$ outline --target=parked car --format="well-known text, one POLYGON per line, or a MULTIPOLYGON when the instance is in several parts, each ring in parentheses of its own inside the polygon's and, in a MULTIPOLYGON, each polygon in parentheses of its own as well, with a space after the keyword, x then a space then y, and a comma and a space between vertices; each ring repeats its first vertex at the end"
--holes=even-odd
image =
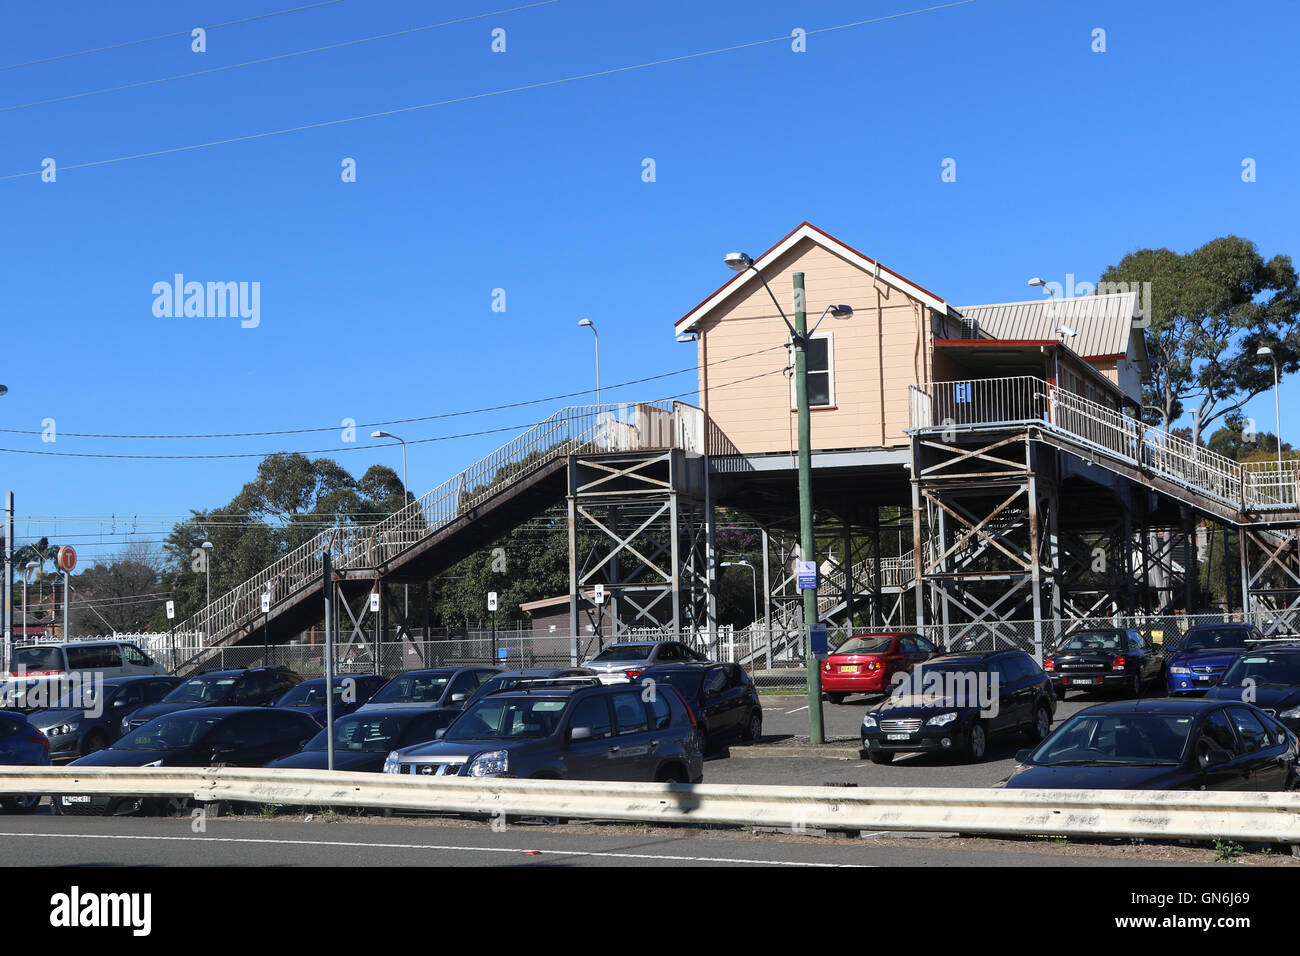
POLYGON ((644 687, 650 682, 669 685, 680 694, 695 717, 702 752, 707 753, 725 739, 739 737, 750 742, 762 737, 762 710, 756 689, 742 666, 728 663, 707 665, 666 665, 649 668, 640 674, 637 682, 644 687))
MULTIPOLYGON (((360 675, 356 676, 337 676, 333 678, 333 711, 335 719, 352 713, 368 702, 373 695, 387 683, 387 679, 378 675, 360 675)), ((291 708, 311 716, 321 727, 325 724, 327 713, 325 690, 325 677, 301 681, 272 703, 277 708, 291 708)))
POLYGON ((466 666, 411 670, 396 674, 363 705, 357 711, 362 712, 373 709, 403 706, 412 708, 445 707, 461 709, 479 687, 493 676, 501 672, 501 668, 492 666, 466 666))
POLYGON ((1205 699, 1251 703, 1268 715, 1275 718, 1293 732, 1300 733, 1300 644, 1259 647, 1243 652, 1230 664, 1220 680, 1206 691, 1205 699))
MULTIPOLYGON (((335 770, 380 773, 389 752, 434 740, 438 731, 444 729, 459 716, 459 711, 447 708, 416 709, 396 707, 375 709, 362 713, 354 713, 336 719, 334 724, 335 770)), ((328 737, 325 729, 321 729, 300 751, 267 764, 270 768, 328 769, 328 737)))
POLYGON ((292 687, 303 681, 301 676, 282 666, 262 667, 211 671, 188 678, 158 703, 143 707, 122 720, 122 733, 127 733, 163 715, 194 708, 242 706, 271 706, 292 687))
POLYGON ((595 672, 587 668, 577 667, 539 667, 511 671, 507 671, 496 674, 479 686, 465 706, 489 694, 526 685, 531 689, 547 686, 575 686, 600 682, 595 672))
POLYGON ((165 675, 168 670, 133 643, 113 640, 96 640, 25 644, 14 646, 5 684, 0 689, 0 707, 29 712, 47 707, 83 683, 132 676, 165 675))
MULTIPOLYGON (((21 713, 0 712, 0 765, 11 766, 50 766, 50 745, 46 736, 21 713)), ((26 813, 36 809, 42 798, 38 795, 0 795, 0 810, 5 812, 26 813)))
POLYGON ((1109 689, 1139 697, 1143 686, 1157 682, 1163 673, 1163 659, 1146 641, 1136 629, 1115 628, 1083 631, 1070 636, 1043 660, 1043 668, 1050 676, 1057 698, 1063 700, 1069 689, 1109 689))
POLYGON ((1096 705, 1071 716, 1037 747, 1015 755, 1020 764, 998 787, 1039 789, 1296 790, 1300 785, 1297 762, 1300 757, 1300 740, 1283 725, 1250 704, 1225 700, 1166 699, 1096 705))
MULTIPOLYGON (((156 766, 193 767, 221 766, 258 767, 301 750, 321 729, 307 714, 266 707, 198 707, 161 715, 129 732, 110 747, 71 762, 73 767, 133 767, 156 766)), ((179 808, 185 801, 151 798, 74 794, 57 795, 52 799, 57 813, 87 815, 120 815, 147 812, 161 813, 179 808)))
POLYGON ((640 641, 611 644, 584 662, 582 666, 595 672, 603 682, 617 684, 636 679, 645 668, 667 664, 709 663, 710 659, 704 654, 676 641, 640 641))
POLYGON ((84 688, 68 693, 50 708, 37 711, 29 715, 29 721, 42 730, 50 741, 50 759, 56 763, 66 762, 104 748, 118 739, 123 731, 123 723, 146 706, 160 702, 180 684, 180 679, 172 676, 157 676, 117 678, 105 681, 99 688, 87 683, 84 688))
POLYGON ((939 656, 916 666, 883 703, 866 713, 862 722, 860 756, 882 764, 890 763, 898 753, 922 751, 962 752, 973 761, 983 760, 990 736, 1019 731, 1038 741, 1048 736, 1057 701, 1047 675, 1026 652, 1014 649, 988 652, 939 656))
POLYGON ((703 779, 702 755, 690 709, 670 686, 644 700, 641 686, 612 685, 501 691, 476 701, 434 742, 393 751, 386 759, 383 772, 420 775, 642 781, 694 783, 703 779))
POLYGON ((1188 629, 1169 662, 1167 676, 1168 691, 1172 695, 1202 693, 1217 684, 1230 664, 1251 646, 1250 642, 1261 641, 1264 636, 1250 624, 1227 623, 1195 626, 1188 629))
POLYGON ((821 680, 823 690, 832 704, 841 704, 849 694, 886 694, 892 689, 896 675, 903 674, 915 665, 936 656, 939 652, 933 644, 916 634, 905 632, 879 632, 852 636, 828 655, 822 667, 821 680))

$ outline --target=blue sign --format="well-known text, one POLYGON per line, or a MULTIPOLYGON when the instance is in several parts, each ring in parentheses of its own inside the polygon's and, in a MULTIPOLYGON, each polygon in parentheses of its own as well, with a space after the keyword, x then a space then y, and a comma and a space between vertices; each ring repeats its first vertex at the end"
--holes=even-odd
POLYGON ((502 660, 506 660, 509 655, 509 649, 504 647, 498 649, 498 659, 502 660))
POLYGON ((797 561, 796 568, 797 589, 802 590, 818 590, 818 569, 815 561, 797 561))
POLYGON ((957 383, 954 387, 954 401, 958 403, 969 403, 972 401, 971 390, 971 383, 966 382, 964 383, 957 383))
POLYGON ((817 658, 826 658, 828 650, 828 633, 826 624, 814 624, 810 629, 810 650, 812 655, 817 658))

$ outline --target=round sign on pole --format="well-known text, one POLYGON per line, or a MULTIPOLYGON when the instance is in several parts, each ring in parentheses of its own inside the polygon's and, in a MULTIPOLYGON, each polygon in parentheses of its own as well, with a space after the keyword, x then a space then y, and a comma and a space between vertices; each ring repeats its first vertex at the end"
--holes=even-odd
POLYGON ((57 553, 57 564, 60 569, 66 571, 72 571, 76 565, 76 551, 70 546, 62 546, 57 553))

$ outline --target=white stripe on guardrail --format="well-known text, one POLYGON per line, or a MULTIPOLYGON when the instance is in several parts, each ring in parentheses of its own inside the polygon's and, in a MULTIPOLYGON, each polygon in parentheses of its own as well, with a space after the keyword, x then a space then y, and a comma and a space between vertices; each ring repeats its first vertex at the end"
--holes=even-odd
POLYGON ((0 794, 41 794, 187 797, 202 802, 235 800, 261 804, 367 807, 483 814, 511 814, 666 823, 702 823, 861 830, 911 830, 1024 835, 1105 836, 1208 840, 1215 838, 1300 844, 1300 793, 1109 790, 1014 790, 959 788, 863 788, 625 783, 582 781, 446 778, 308 770, 227 768, 158 768, 0 767, 0 794))

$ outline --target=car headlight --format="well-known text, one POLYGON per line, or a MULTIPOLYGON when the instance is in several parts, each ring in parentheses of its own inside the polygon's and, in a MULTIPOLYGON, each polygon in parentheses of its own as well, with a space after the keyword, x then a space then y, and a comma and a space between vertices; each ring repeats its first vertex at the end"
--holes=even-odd
POLYGON ((162 761, 160 758, 159 760, 142 765, 144 767, 162 767, 162 761))
POLYGON ((862 725, 864 729, 877 729, 877 721, 875 716, 869 713, 863 717, 862 725))
POLYGON ((64 735, 74 733, 80 726, 79 722, 74 721, 53 727, 48 730, 48 735, 53 736, 64 735))
POLYGON ((927 721, 927 725, 938 727, 944 726, 956 720, 958 715, 957 712, 948 712, 934 716, 927 721))
POLYGON ((1183 666, 1170 666, 1169 671, 1172 674, 1191 674, 1190 668, 1183 666))
POLYGON ((1295 720, 1300 719, 1300 706, 1298 706, 1281 712, 1278 714, 1278 718, 1295 720))
POLYGON ((387 756, 384 763, 382 773, 400 773, 400 760, 396 751, 392 751, 387 756))
POLYGON ((474 758, 469 767, 467 772, 469 776, 478 777, 505 774, 508 770, 508 752, 504 750, 498 750, 481 754, 474 758))

